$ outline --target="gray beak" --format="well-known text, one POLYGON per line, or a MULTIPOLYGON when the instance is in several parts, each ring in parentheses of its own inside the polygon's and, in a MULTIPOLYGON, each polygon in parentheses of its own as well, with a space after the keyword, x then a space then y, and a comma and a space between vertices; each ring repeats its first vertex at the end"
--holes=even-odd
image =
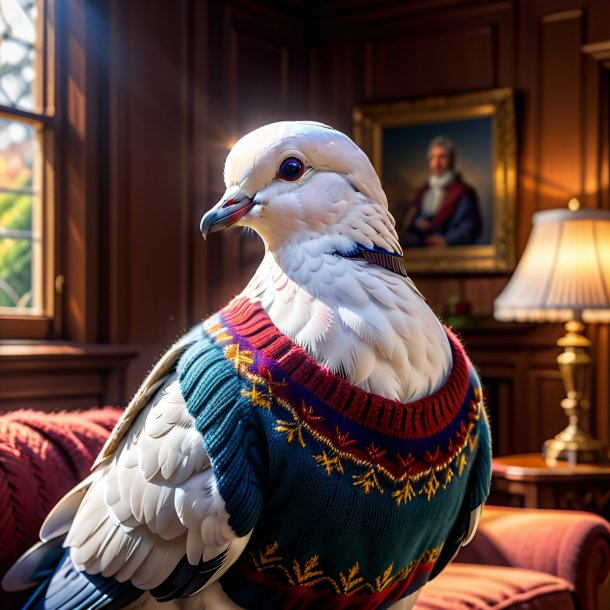
POLYGON ((206 238, 207 234, 219 231, 236 223, 249 211, 254 204, 254 200, 248 196, 236 186, 227 189, 225 193, 218 203, 203 216, 200 223, 200 229, 203 237, 206 238))

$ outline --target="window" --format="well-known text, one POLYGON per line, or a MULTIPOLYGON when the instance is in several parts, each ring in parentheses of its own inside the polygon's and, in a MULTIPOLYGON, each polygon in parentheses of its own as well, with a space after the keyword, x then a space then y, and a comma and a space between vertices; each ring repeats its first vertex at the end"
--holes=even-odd
POLYGON ((45 154, 51 150, 54 108, 52 71, 53 43, 51 23, 53 4, 51 0, 0 0, 0 323, 0 338, 39 338, 47 336, 53 308, 52 276, 52 193, 51 184, 53 155, 45 154))

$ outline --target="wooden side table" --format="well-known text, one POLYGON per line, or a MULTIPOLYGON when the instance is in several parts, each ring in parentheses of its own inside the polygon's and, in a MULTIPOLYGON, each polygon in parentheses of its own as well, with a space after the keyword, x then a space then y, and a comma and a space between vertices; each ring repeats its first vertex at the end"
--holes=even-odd
POLYGON ((494 458, 492 464, 492 486, 491 503, 496 503, 527 508, 549 508, 579 510, 584 510, 596 513, 610 520, 610 464, 580 464, 572 466, 564 462, 557 462, 557 466, 548 466, 539 454, 522 454, 494 458))

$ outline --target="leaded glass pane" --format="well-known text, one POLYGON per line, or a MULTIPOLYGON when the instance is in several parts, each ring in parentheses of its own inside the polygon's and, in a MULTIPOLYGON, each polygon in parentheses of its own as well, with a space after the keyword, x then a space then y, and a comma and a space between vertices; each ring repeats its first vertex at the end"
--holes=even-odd
POLYGON ((40 268, 40 233, 38 225, 38 205, 39 199, 34 188, 35 169, 39 162, 39 148, 36 130, 27 124, 0 118, 0 307, 35 308, 39 306, 38 279, 35 271, 40 268))
POLYGON ((36 27, 35 22, 38 12, 36 0, 0 0, 0 104, 32 112, 36 110, 35 87, 40 75, 37 74, 38 68, 36 60, 36 27))

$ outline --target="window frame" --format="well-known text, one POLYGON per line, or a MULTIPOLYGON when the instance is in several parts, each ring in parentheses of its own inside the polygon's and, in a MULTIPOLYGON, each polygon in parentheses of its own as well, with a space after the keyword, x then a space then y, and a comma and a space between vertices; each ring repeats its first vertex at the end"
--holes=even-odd
POLYGON ((55 0, 36 0, 40 17, 36 22, 37 40, 43 40, 35 59, 42 84, 35 97, 40 113, 27 111, 0 104, 0 118, 20 121, 34 127, 36 131, 40 166, 35 170, 38 175, 33 179, 39 183, 40 192, 38 196, 41 248, 39 277, 32 280, 40 282, 40 313, 10 312, 10 308, 2 308, 0 315, 0 340, 36 340, 56 338, 61 335, 61 309, 59 300, 63 289, 63 277, 56 274, 57 262, 56 177, 58 155, 57 136, 58 125, 56 92, 57 92, 56 48, 58 15, 55 0))

